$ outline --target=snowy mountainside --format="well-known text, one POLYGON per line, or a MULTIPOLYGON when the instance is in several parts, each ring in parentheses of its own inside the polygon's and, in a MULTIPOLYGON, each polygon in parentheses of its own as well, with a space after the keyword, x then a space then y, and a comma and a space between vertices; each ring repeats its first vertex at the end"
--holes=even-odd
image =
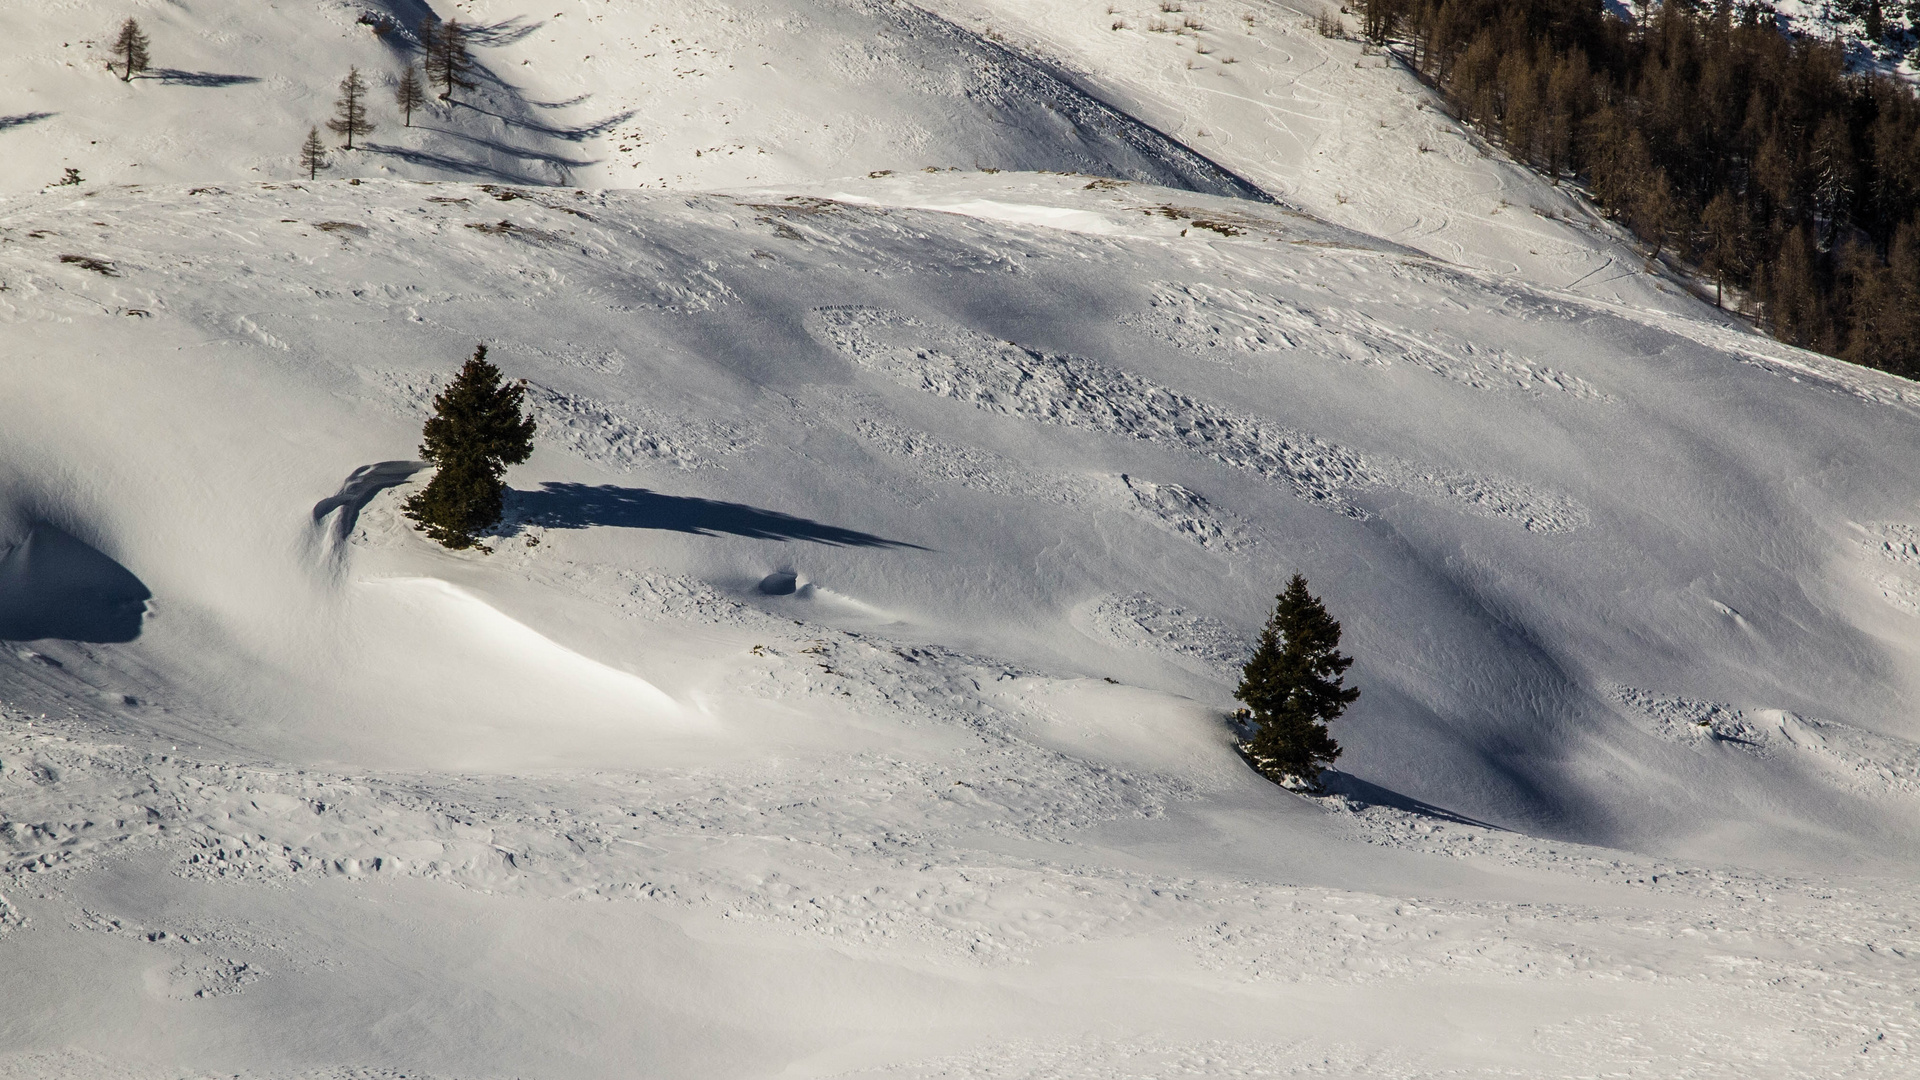
POLYGON ((3 1068, 24 1077, 260 1075, 851 1076, 1576 1075, 1649 1057, 1708 1076, 1897 1075, 1914 1053, 1913 913, 1905 895, 1920 759, 1912 723, 1914 414, 1900 383, 1713 326, 1617 309, 1458 268, 1281 207, 1059 175, 946 174, 698 195, 376 181, 126 188, 13 199, 0 214, 5 400, 0 405, 0 628, 21 640, 0 655, 4 957, 3 1068), (1337 733, 1348 749, 1326 798, 1306 802, 1254 777, 1231 751, 1226 692, 1278 579, 1301 568, 1344 620, 1364 697, 1337 733), (439 551, 399 518, 424 400, 477 340, 529 388, 542 433, 490 553, 439 551))
POLYGON ((552 11, 489 1, 434 6, 413 0, 305 0, 283 4, 124 5, 89 0, 56 6, 14 6, 0 15, 16 64, 0 113, 8 153, 0 163, 0 191, 31 191, 58 182, 68 166, 93 183, 270 181, 296 176, 295 152, 307 129, 331 118, 338 81, 356 64, 370 81, 373 131, 362 150, 334 152, 330 176, 684 188, 787 181, 933 167, 1079 170, 1224 194, 1256 195, 1253 188, 1178 143, 1070 86, 1022 56, 914 7, 885 0, 754 0, 689 5, 648 0, 575 0, 552 11), (455 105, 432 104, 405 127, 391 99, 401 70, 420 59, 415 29, 429 13, 473 27, 477 89, 457 93, 455 105), (104 70, 112 30, 130 13, 140 18, 153 44, 153 69, 127 85, 104 70))
POLYGON ((1324 37, 1311 25, 1315 15, 1335 15, 1335 5, 1209 0, 1163 5, 1154 0, 934 0, 929 4, 962 25, 999 36, 1053 62, 1083 84, 1290 203, 1325 219, 1459 263, 1635 309, 1701 313, 1680 285, 1646 272, 1644 256, 1625 232, 1601 217, 1584 199, 1508 159, 1455 121, 1435 94, 1393 57, 1357 39, 1357 16, 1345 15, 1343 37, 1324 37))
POLYGON ((857 1, 466 3, 435 10, 492 28, 480 105, 439 113, 313 182, 291 178, 289 139, 321 117, 345 63, 390 76, 405 46, 354 20, 418 4, 138 6, 165 72, 130 88, 64 59, 72 20, 107 29, 125 9, 76 0, 0 16, 30 75, 0 137, 0 545, 0 1078, 735 1077, 1896 1077, 1920 1059, 1920 929, 1911 889, 1920 816, 1920 390, 1750 333, 1643 272, 1617 237, 1432 113, 1423 90, 1279 5, 897 4, 857 1), (1235 752, 1231 688, 1277 589, 1298 569, 1343 623, 1362 699, 1333 731, 1346 750, 1323 795, 1298 796, 1255 776, 1235 752), (485 551, 447 552, 421 538, 399 509, 428 475, 415 455, 431 399, 477 343, 526 389, 540 432, 485 551), (87 182, 41 190, 70 160, 87 182))
MULTIPOLYGON (((871 180, 834 198, 759 192, 691 197, 375 183, 138 190, 18 200, 4 219, 10 356, 32 404, 8 420, 16 532, 44 520, 107 551, 150 589, 163 613, 131 648, 152 668, 216 666, 178 685, 224 688, 198 703, 222 714, 282 716, 272 727, 207 733, 269 757, 457 767, 417 730, 434 713, 494 715, 508 762, 537 739, 523 703, 572 684, 583 732, 608 708, 659 714, 631 744, 696 737, 684 704, 717 690, 689 677, 677 649, 623 645, 612 613, 565 617, 637 678, 608 690, 578 674, 509 693, 517 629, 487 630, 496 678, 450 691, 390 637, 419 617, 458 623, 517 578, 488 567, 570 560, 691 575, 751 597, 769 575, 794 575, 785 600, 829 622, 992 651, 1027 669, 1097 676, 1131 670, 1125 632, 1072 630, 1071 610, 1141 593, 1252 635, 1274 575, 1298 565, 1345 609, 1369 698, 1346 737, 1354 773, 1477 818, 1663 848, 1732 826, 1887 843, 1867 806, 1840 801, 1763 813, 1742 793, 1794 759, 1680 752, 1646 738, 1607 688, 1622 685, 1808 714, 1883 738, 1913 739, 1902 663, 1913 643, 1891 587, 1904 568, 1858 554, 1875 530, 1904 529, 1905 477, 1865 448, 1911 437, 1905 408, 1870 405, 1579 301, 1469 274, 1282 209, 1063 177, 871 180), (357 471, 406 456, 426 401, 468 341, 486 341, 513 374, 529 376, 544 446, 513 505, 528 534, 495 560, 437 556, 392 530, 391 491, 355 489, 357 471), (386 507, 388 530, 358 551, 349 509, 386 507), (359 584, 370 565, 408 580, 446 579, 456 592, 359 584), (233 651, 303 691, 235 680, 233 651), (1742 387, 1726 402, 1685 389, 1710 378, 1742 387), (1819 492, 1775 494, 1799 474, 1823 476, 1819 492), (70 355, 79 319, 100 344, 70 355), (1636 762, 1637 775, 1597 765, 1609 755, 1636 762), (134 448, 178 446, 182 461, 134 448)), ((1176 647, 1148 685, 1225 705, 1223 669, 1189 670, 1176 647)))

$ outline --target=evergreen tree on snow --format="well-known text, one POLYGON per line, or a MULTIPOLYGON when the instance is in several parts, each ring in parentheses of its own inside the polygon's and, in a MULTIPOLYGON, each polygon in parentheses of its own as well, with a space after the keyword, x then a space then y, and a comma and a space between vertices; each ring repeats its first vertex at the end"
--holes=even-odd
POLYGON ((299 152, 299 166, 309 171, 309 180, 316 179, 318 170, 330 167, 324 145, 316 127, 312 127, 299 152))
POLYGON ((337 116, 326 124, 334 132, 345 136, 344 149, 352 150, 354 136, 370 133, 374 126, 367 121, 365 102, 367 87, 356 67, 350 67, 349 75, 340 83, 340 95, 335 104, 337 116))
POLYGON ((486 360, 487 347, 480 345, 445 391, 434 398, 434 415, 425 424, 420 453, 439 468, 427 487, 404 503, 404 512, 434 540, 453 550, 473 546, 477 535, 497 525, 503 512, 504 476, 507 466, 524 462, 531 455, 535 421, 523 414, 525 381, 503 384, 500 370, 486 360))
POLYGON ((426 99, 416 68, 410 63, 396 86, 395 95, 396 106, 403 114, 403 126, 411 127, 411 112, 425 105, 426 99))
POLYGON ((1278 600, 1235 694, 1250 710, 1255 731, 1243 748, 1256 767, 1273 779, 1290 779, 1317 789, 1321 770, 1340 756, 1340 748, 1328 733, 1327 724, 1339 717, 1360 694, 1358 688, 1343 686, 1344 673, 1353 661, 1337 651, 1342 629, 1311 592, 1304 577, 1296 573, 1278 600))
POLYGON ((149 40, 141 30, 136 20, 128 17, 121 26, 110 48, 111 55, 120 63, 122 82, 129 82, 134 75, 148 69, 150 59, 148 54, 149 40))

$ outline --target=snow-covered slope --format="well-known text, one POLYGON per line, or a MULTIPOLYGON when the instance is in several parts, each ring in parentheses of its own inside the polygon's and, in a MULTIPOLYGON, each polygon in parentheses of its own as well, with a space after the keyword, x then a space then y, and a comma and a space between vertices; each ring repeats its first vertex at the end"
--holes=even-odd
POLYGON ((1344 17, 1345 35, 1329 39, 1315 29, 1310 15, 1338 16, 1333 5, 1256 3, 1211 0, 1162 5, 1154 0, 934 0, 957 22, 1005 37, 1075 73, 1074 78, 1287 201, 1328 220, 1411 246, 1444 259, 1636 309, 1697 312, 1678 286, 1651 273, 1625 233, 1598 216, 1586 202, 1506 159, 1453 120, 1439 99, 1396 59, 1356 38, 1357 16, 1344 17))
POLYGON ((129 10, 124 4, 86 0, 55 6, 13 5, 0 13, 12 70, 0 101, 0 191, 31 191, 59 181, 70 166, 91 182, 264 181, 296 175, 295 151, 310 126, 325 124, 349 65, 360 67, 373 86, 373 131, 364 150, 338 153, 330 175, 634 187, 680 187, 812 179, 889 169, 974 168, 1078 170, 1241 196, 1254 190, 1191 150, 1061 81, 1043 67, 913 6, 886 0, 746 0, 730 5, 639 0, 571 0, 552 12, 488 0, 435 7, 413 0, 306 0, 277 4, 157 4, 135 11, 152 42, 152 71, 128 84, 107 73, 108 42, 129 10), (477 87, 403 122, 390 100, 401 70, 420 59, 415 29, 429 12, 474 28, 477 87))
MULTIPOLYGON (((243 129, 147 161, 169 181, 25 190, 0 206, 0 953, 0 1076, 1778 1076, 1903 1075, 1915 1065, 1920 655, 1920 390, 1734 329, 1648 279, 1600 291, 1498 255, 1524 242, 1448 217, 1423 234, 1381 215, 1501 166, 1414 153, 1323 215, 1256 199, 1152 130, 1240 146, 1209 157, 1304 207, 1322 198, 1266 113, 1209 112, 1204 138, 1161 114, 1138 73, 1103 72, 1101 96, 1149 115, 1087 122, 1064 29, 1043 63, 903 5, 766 2, 762 7, 474 7, 477 22, 547 21, 489 55, 532 60, 522 99, 618 113, 629 64, 558 63, 574 17, 621 43, 671 13, 744 57, 761 43, 814 65, 795 83, 732 83, 756 107, 812 94, 801 115, 876 117, 847 145, 758 109, 700 114, 631 156, 679 192, 467 181, 435 164, 309 182, 247 177, 274 152, 243 129), (1235 672, 1277 589, 1299 569, 1344 623, 1363 697, 1335 732, 1347 750, 1324 798, 1287 794, 1241 764, 1226 719, 1235 672), (489 552, 445 553, 400 518, 424 408, 478 342, 528 389, 542 431, 489 552), (1055 112, 965 89, 888 92, 839 48, 907 44, 902 71, 1042 79, 1055 112), (1174 187, 1052 172, 905 169, 908 121, 1006 164, 1148 175, 1174 187), (761 125, 768 154, 666 170, 702 115, 761 125)), ((1249 93, 1401 93, 1389 74, 1317 60, 1273 37, 1249 93)), ((68 138, 84 116, 122 150, 155 131, 90 112, 91 72, 0 140, 68 138)), ((209 4, 144 8, 163 65, 164 25, 239 28, 333 9, 209 4)), ((238 52, 309 73, 316 104, 342 54, 262 33, 238 52)), ((1358 106, 1319 113, 1303 146, 1365 145, 1358 106)), ((1563 269, 1616 251, 1569 229, 1563 269)), ((51 13, 7 14, 37 58, 51 13)), ((59 164, 29 141, 8 177, 59 164)), ((690 72, 676 102, 721 110, 690 72)), ((339 8, 340 41, 372 43, 339 8)))

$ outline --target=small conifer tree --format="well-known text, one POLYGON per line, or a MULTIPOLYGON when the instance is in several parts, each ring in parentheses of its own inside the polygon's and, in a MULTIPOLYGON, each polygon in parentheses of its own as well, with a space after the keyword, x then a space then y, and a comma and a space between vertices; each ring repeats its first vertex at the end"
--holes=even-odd
POLYGON ((336 117, 326 123, 334 133, 345 135, 344 149, 353 150, 353 136, 370 133, 374 126, 367 121, 365 102, 367 87, 356 67, 350 67, 349 75, 341 81, 339 88, 341 96, 336 100, 336 117))
POLYGON ((1337 651, 1342 629, 1310 591, 1304 577, 1296 573, 1280 596, 1234 696, 1248 706, 1255 730, 1242 748, 1257 769, 1272 779, 1294 781, 1317 790, 1322 769, 1340 756, 1340 748, 1326 728, 1359 696, 1358 688, 1343 686, 1344 673, 1353 661, 1337 651))
POLYGON ((149 41, 134 18, 128 18, 123 23, 110 47, 111 55, 120 63, 122 82, 129 82, 134 75, 146 71, 149 65, 149 41))
POLYGON ((316 127, 312 127, 301 147, 299 155, 299 166, 308 170, 310 180, 316 179, 318 170, 330 167, 324 145, 316 127))
POLYGON ((403 113, 403 126, 411 127, 411 112, 426 105, 426 98, 416 68, 410 63, 396 86, 395 95, 395 104, 403 113))
POLYGON ((531 455, 535 423, 523 413, 525 381, 503 384, 500 370, 486 360, 487 347, 480 345, 445 391, 434 398, 434 415, 425 423, 420 453, 439 468, 427 487, 404 502, 404 512, 434 540, 453 550, 473 546, 477 535, 497 525, 503 512, 504 476, 507 466, 522 463, 531 455))

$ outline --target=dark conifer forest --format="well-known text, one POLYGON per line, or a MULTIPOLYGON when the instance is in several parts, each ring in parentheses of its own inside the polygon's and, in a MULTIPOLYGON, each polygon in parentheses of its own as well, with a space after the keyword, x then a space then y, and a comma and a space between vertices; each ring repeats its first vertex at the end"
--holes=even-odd
POLYGON ((1601 0, 1363 0, 1363 33, 1395 50, 1444 93, 1455 112, 1520 160, 1554 178, 1585 182, 1599 205, 1640 237, 1653 255, 1678 255, 1707 275, 1729 306, 1741 306, 1787 341, 1911 378, 1920 377, 1920 100, 1907 82, 1889 75, 1851 70, 1840 44, 1784 34, 1764 6, 1670 1, 1635 24, 1607 14, 1601 0))

